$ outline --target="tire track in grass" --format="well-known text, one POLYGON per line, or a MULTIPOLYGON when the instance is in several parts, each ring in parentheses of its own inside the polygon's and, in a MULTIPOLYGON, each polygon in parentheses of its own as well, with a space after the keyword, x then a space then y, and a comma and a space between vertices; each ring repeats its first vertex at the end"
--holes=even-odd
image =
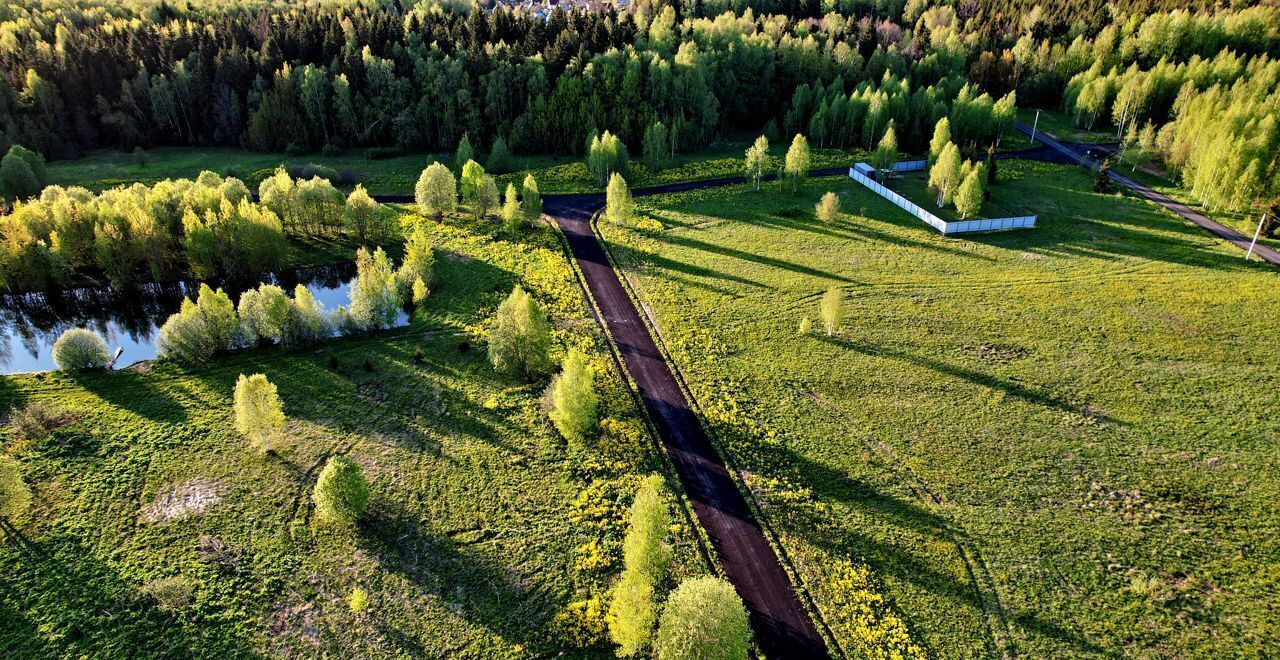
MULTIPOLYGON (((859 436, 860 443, 871 453, 887 465, 912 492, 919 501, 941 520, 943 530, 959 552, 974 590, 978 596, 984 613, 984 626, 989 636, 988 645, 995 654, 1004 658, 1017 658, 1017 652, 1006 613, 1000 599, 997 587, 979 549, 971 541, 967 531, 949 515, 943 500, 923 477, 910 468, 905 459, 891 447, 874 437, 859 436)), ((807 396, 816 402, 848 420, 850 428, 857 428, 859 422, 839 405, 825 398, 806 381, 807 396)))

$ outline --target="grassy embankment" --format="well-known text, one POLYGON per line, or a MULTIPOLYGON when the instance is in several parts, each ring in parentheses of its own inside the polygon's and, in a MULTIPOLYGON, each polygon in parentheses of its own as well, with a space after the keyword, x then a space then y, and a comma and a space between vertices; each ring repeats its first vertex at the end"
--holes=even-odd
MULTIPOLYGON (((9 657, 235 657, 253 654, 309 655, 518 657, 572 651, 587 639, 586 655, 603 654, 601 599, 619 567, 622 520, 638 477, 662 465, 608 356, 556 237, 545 226, 512 238, 496 234, 496 223, 453 218, 432 226, 438 244, 437 288, 410 328, 325 343, 316 350, 244 350, 188 372, 171 365, 104 375, 23 375, 0 379, 0 409, 44 401, 65 411, 68 423, 44 438, 24 441, 8 430, 0 438, 0 451, 17 457, 37 496, 34 510, 18 526, 22 541, 0 543, 0 654, 9 657), (528 384, 493 373, 484 352, 485 324, 515 282, 524 284, 552 312, 558 344, 589 349, 602 391, 602 415, 619 421, 591 453, 574 456, 550 427, 539 402, 546 380, 528 384), (370 508, 356 531, 326 529, 313 519, 310 497, 316 475, 328 456, 342 453, 360 462, 373 487, 370 508), (238 374, 262 372, 278 385, 289 420, 287 443, 265 457, 233 432, 231 394, 238 374), (145 594, 156 579, 179 576, 194 585, 190 606, 171 614, 145 594), (355 614, 345 601, 356 586, 369 592, 369 610, 355 614)), ((691 532, 672 499, 678 576, 702 572, 691 532)))
POLYGON ((940 657, 990 656, 1010 642, 1024 658, 1187 654, 1212 657, 1264 654, 1280 642, 1277 592, 1280 441, 1280 293, 1274 268, 1241 262, 1238 251, 1152 205, 1127 196, 1093 194, 1089 173, 1074 167, 1005 162, 995 194, 1023 200, 1041 221, 1035 230, 948 239, 846 178, 812 181, 798 196, 736 187, 641 199, 642 209, 662 230, 603 226, 717 432, 765 508, 847 650, 874 646, 850 601, 849 564, 868 567, 917 642, 940 657), (840 286, 849 301, 844 329, 833 338, 821 333, 817 301, 829 286, 840 286), (844 212, 833 225, 817 223, 812 206, 827 189, 841 194, 844 212), (814 332, 798 337, 796 326, 805 315, 814 319, 814 332))

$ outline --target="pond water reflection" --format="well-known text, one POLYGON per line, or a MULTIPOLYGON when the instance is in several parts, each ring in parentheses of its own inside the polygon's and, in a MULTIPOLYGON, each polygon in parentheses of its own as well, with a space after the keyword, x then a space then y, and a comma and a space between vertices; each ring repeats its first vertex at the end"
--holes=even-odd
MULTIPOLYGON (((199 287, 197 281, 159 284, 146 284, 123 290, 115 290, 105 287, 81 287, 49 293, 0 294, 0 374, 46 371, 56 368, 51 357, 51 346, 63 331, 74 327, 87 328, 104 337, 112 354, 119 348, 124 349, 115 367, 122 367, 156 357, 155 341, 159 326, 179 308, 184 297, 195 294, 199 287)), ((287 271, 264 280, 282 287, 291 294, 297 284, 305 284, 327 311, 349 304, 348 289, 355 276, 355 264, 345 264, 287 271)), ((223 287, 235 302, 242 291, 257 285, 223 283, 223 287)), ((395 325, 407 325, 409 316, 402 312, 395 325)))

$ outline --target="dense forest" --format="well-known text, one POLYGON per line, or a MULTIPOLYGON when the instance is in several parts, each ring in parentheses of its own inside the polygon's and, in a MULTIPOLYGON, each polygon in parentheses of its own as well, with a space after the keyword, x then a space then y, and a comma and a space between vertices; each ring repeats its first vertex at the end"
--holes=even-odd
MULTIPOLYGON (((870 88, 911 94, 912 117, 899 116, 908 146, 921 147, 937 114, 934 105, 950 105, 969 80, 996 98, 1016 89, 1022 105, 1057 106, 1068 81, 1108 58, 1120 67, 1211 57, 1225 48, 1244 59, 1280 51, 1280 11, 1264 6, 1212 14, 1169 13, 1116 15, 1095 11, 1086 23, 1066 23, 1040 10, 1000 9, 973 3, 931 5, 913 0, 900 7, 834 2, 822 18, 800 18, 708 3, 657 7, 642 2, 633 13, 552 11, 545 18, 500 7, 492 11, 437 12, 425 4, 405 11, 400 5, 275 7, 241 3, 233 13, 158 3, 134 9, 97 7, 39 8, 9 7, 0 26, 0 121, 4 142, 21 144, 50 158, 72 157, 95 147, 220 144, 267 151, 302 151, 373 145, 411 150, 451 150, 465 133, 482 149, 500 137, 516 153, 581 153, 593 132, 610 130, 635 150, 648 126, 662 120, 677 150, 695 149, 727 130, 760 130, 769 118, 789 130, 806 127, 814 111, 804 98, 788 123, 796 89, 806 85, 865 99, 870 88)), ((761 6, 806 15, 812 7, 761 6)))

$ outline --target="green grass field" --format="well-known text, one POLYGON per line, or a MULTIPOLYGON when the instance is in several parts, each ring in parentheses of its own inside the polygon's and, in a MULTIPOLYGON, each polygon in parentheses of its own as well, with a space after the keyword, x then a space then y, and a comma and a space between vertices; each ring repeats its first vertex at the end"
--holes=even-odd
MULTIPOLYGON (((451 218, 432 227, 438 249, 437 288, 410 327, 363 338, 334 339, 313 350, 244 350, 188 372, 171 365, 104 375, 25 375, 0 378, 0 408, 45 401, 65 410, 69 421, 46 438, 27 441, 5 430, 0 451, 18 457, 37 503, 18 527, 20 538, 0 544, 0 655, 7 657, 241 657, 253 655, 399 657, 508 657, 608 654, 600 604, 619 567, 623 517, 638 478, 663 466, 611 361, 554 232, 543 226, 512 238, 497 233, 496 223, 451 218), (602 394, 602 415, 617 422, 588 456, 572 454, 549 426, 540 401, 546 381, 527 383, 493 374, 483 350, 488 318, 517 281, 527 288, 551 311, 558 345, 589 350, 602 394), (314 522, 309 497, 325 458, 337 453, 358 460, 371 482, 372 500, 358 531, 337 533, 314 522), (233 432, 231 399, 238 374, 262 372, 279 386, 289 420, 287 444, 265 457, 233 432), (195 582, 190 607, 165 613, 144 593, 152 581, 175 575, 195 582), (356 586, 370 593, 370 609, 356 614, 345 601, 356 586)), ((691 529, 672 495, 675 578, 705 572, 691 529)))
POLYGON ((848 606, 848 566, 869 568, 873 589, 885 595, 916 643, 938 657, 984 657, 1014 650, 1022 657, 1261 656, 1279 645, 1280 515, 1280 451, 1280 289, 1273 267, 1244 264, 1236 250, 1140 199, 1090 193, 1091 175, 1077 168, 1025 162, 1003 163, 999 194, 1023 200, 1040 217, 1037 229, 949 239, 844 177, 813 181, 798 195, 736 187, 641 199, 641 212, 663 226, 634 229, 601 224, 725 448, 765 510, 846 652, 882 647, 848 606), (833 285, 848 297, 844 328, 832 338, 819 331, 818 298, 833 285), (845 214, 831 226, 815 221, 812 206, 827 189, 840 193, 845 214), (796 326, 804 316, 815 319, 813 333, 799 337, 796 326))
MULTIPOLYGON (((939 208, 936 203, 936 197, 928 189, 928 171, 904 173, 889 180, 886 185, 894 191, 947 222, 955 222, 964 219, 1018 217, 1032 214, 1029 203, 1012 193, 1009 186, 997 184, 988 188, 991 198, 984 202, 980 212, 973 217, 963 219, 952 204, 944 208, 939 208)), ((1015 166, 1006 176, 1006 180, 1021 176, 1023 172, 1020 167, 1015 166)), ((996 162, 998 176, 1002 174, 1009 161, 1003 160, 996 162)))
MULTIPOLYGON (((145 164, 139 164, 132 152, 98 151, 76 160, 48 163, 50 184, 83 186, 95 191, 138 182, 149 184, 168 178, 194 177, 203 169, 241 178, 252 190, 279 165, 302 166, 313 163, 327 166, 363 184, 373 194, 412 194, 417 178, 426 165, 436 160, 452 165, 453 154, 411 154, 377 159, 369 157, 370 149, 351 149, 338 156, 267 154, 231 148, 160 147, 146 152, 145 164)), ((672 162, 655 174, 649 172, 638 155, 632 157, 629 184, 636 187, 742 174, 743 153, 755 136, 735 135, 724 138, 699 152, 677 154, 672 162)), ((580 156, 515 156, 518 171, 496 176, 500 191, 510 182, 519 187, 526 173, 532 173, 539 182, 541 193, 580 193, 600 190, 580 156)), ((812 149, 814 169, 852 164, 859 155, 858 150, 812 149)), ((772 145, 777 167, 789 143, 772 145)))

